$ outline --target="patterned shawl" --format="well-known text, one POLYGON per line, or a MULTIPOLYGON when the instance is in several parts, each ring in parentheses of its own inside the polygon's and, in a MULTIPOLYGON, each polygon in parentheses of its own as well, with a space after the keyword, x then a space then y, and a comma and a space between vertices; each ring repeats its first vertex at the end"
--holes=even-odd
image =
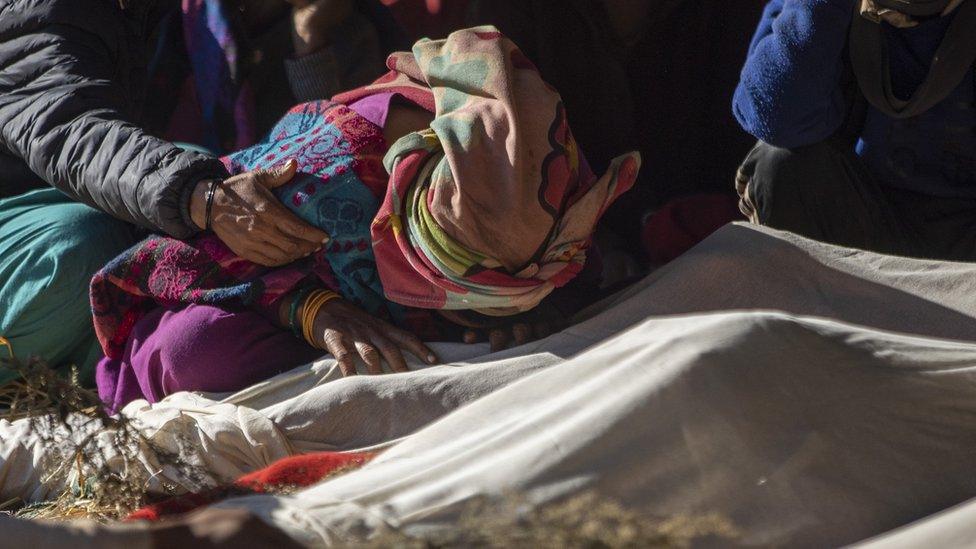
POLYGON ((231 174, 276 166, 293 157, 298 161, 298 173, 293 181, 275 190, 276 196, 301 218, 331 234, 330 245, 310 258, 279 269, 267 269, 237 256, 211 233, 186 242, 163 236, 151 236, 114 260, 94 276, 90 290, 96 334, 107 357, 120 357, 133 326, 149 310, 160 305, 171 307, 194 303, 270 306, 284 294, 310 279, 340 293, 373 314, 400 316, 402 311, 391 309, 384 299, 370 244, 370 226, 387 186, 387 175, 381 163, 386 148, 380 129, 343 105, 329 102, 303 104, 291 110, 261 143, 223 159, 231 174))
POLYGON ((410 53, 394 53, 388 60, 389 73, 372 85, 336 97, 343 104, 373 94, 395 91, 436 114, 430 129, 406 136, 393 145, 384 160, 391 177, 386 197, 373 225, 373 244, 386 297, 405 306, 438 309, 473 309, 489 315, 505 315, 533 308, 555 288, 564 285, 581 270, 595 224, 610 204, 633 185, 641 162, 637 152, 615 159, 606 175, 598 180, 583 157, 570 130, 559 94, 544 82, 536 68, 513 43, 491 26, 457 31, 445 40, 420 40, 410 53))
POLYGON ((96 333, 107 357, 120 357, 134 324, 152 307, 200 303, 268 306, 311 277, 375 314, 388 315, 403 326, 412 314, 396 304, 423 309, 475 309, 492 315, 528 310, 580 271, 594 226, 609 204, 634 183, 640 162, 636 152, 618 159, 599 181, 582 157, 568 127, 560 99, 516 47, 491 27, 457 32, 444 42, 420 41, 412 54, 394 54, 388 62, 392 72, 372 85, 337 97, 335 102, 312 103, 293 108, 261 143, 224 159, 231 173, 273 167, 292 157, 298 161, 298 177, 275 191, 279 199, 302 219, 328 232, 333 237, 327 250, 283 268, 265 269, 236 256, 212 234, 186 242, 154 235, 114 260, 93 278, 91 292, 96 333), (406 136, 387 150, 379 128, 344 105, 359 98, 394 91, 437 114, 430 130, 406 136))

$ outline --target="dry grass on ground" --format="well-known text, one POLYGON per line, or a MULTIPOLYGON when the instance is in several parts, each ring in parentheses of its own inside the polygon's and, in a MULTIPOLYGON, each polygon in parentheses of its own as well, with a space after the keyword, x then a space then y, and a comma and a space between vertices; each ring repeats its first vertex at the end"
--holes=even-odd
POLYGON ((27 361, 0 360, 0 367, 15 370, 19 380, 0 387, 0 419, 30 422, 29 431, 45 449, 43 483, 54 486, 63 486, 64 490, 56 500, 28 505, 18 500, 0 502, 0 511, 31 519, 66 519, 85 518, 105 522, 116 520, 145 505, 150 478, 146 468, 138 463, 141 456, 151 453, 158 463, 183 471, 188 478, 198 478, 205 485, 207 474, 191 463, 195 453, 191 448, 178 444, 179 452, 166 451, 156 446, 145 436, 137 423, 125 416, 109 414, 103 407, 96 393, 81 386, 73 372, 67 376, 51 368, 42 360, 32 359, 27 361))
POLYGON ((347 545, 351 548, 377 549, 391 547, 402 549, 457 549, 474 547, 487 549, 584 548, 681 548, 708 541, 732 547, 740 534, 728 520, 718 515, 683 516, 667 518, 655 518, 650 514, 625 508, 620 504, 592 493, 588 493, 561 502, 539 507, 518 503, 517 498, 509 498, 502 502, 479 501, 469 505, 454 528, 416 537, 397 532, 386 532, 370 540, 347 545))
MULTIPOLYGON (((106 414, 96 394, 79 386, 75 377, 58 374, 37 359, 26 362, 0 362, 0 367, 14 368, 23 380, 0 387, 0 419, 31 421, 39 439, 51 450, 45 480, 67 486, 58 500, 28 505, 18 500, 0 502, 0 511, 25 519, 61 520, 86 519, 105 523, 117 521, 147 502, 148 479, 144 467, 134 466, 140 452, 156 451, 130 419, 106 414), (104 455, 107 435, 113 456, 104 455), (115 467, 106 465, 114 459, 115 467)), ((478 500, 468 505, 454 528, 434 531, 419 537, 391 531, 346 546, 367 549, 393 547, 404 549, 463 548, 605 548, 686 547, 704 539, 733 545, 739 534, 731 523, 718 515, 653 518, 650 514, 634 511, 591 493, 542 507, 520 503, 516 497, 500 501, 478 500)), ((156 459, 196 476, 203 477, 184 456, 159 452, 156 459)))

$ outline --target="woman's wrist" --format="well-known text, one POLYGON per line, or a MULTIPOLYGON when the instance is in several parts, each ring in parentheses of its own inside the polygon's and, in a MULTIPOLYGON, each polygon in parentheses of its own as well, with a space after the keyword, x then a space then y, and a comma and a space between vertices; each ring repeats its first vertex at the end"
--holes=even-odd
POLYGON ((189 210, 191 219, 197 229, 202 231, 208 229, 212 218, 213 194, 216 190, 216 186, 221 181, 213 179, 200 180, 195 186, 191 194, 190 199, 189 210))
POLYGON ((320 313, 326 305, 335 300, 341 299, 340 295, 330 290, 314 290, 307 297, 301 307, 300 318, 300 323, 302 336, 309 345, 318 348, 324 348, 320 343, 316 337, 316 324, 319 318, 320 313))
POLYGON ((279 327, 290 330, 297 337, 304 340, 313 346, 317 346, 314 336, 314 325, 319 315, 326 305, 332 301, 341 299, 340 295, 334 291, 309 287, 295 291, 280 299, 277 309, 277 323, 279 327))
POLYGON ((287 325, 295 337, 299 338, 303 338, 303 329, 301 315, 308 303, 309 297, 316 291, 312 288, 305 288, 298 291, 293 300, 289 309, 288 320, 287 325))

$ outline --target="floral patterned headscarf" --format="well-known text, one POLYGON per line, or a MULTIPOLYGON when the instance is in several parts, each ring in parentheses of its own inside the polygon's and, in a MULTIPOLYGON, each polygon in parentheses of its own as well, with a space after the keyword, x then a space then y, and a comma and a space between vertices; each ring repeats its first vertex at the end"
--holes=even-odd
POLYGON ((384 160, 391 177, 384 202, 372 225, 373 247, 386 298, 407 306, 435 309, 473 309, 489 315, 504 315, 531 309, 555 288, 565 284, 582 269, 594 227, 609 205, 634 184, 641 161, 636 151, 617 158, 603 177, 596 178, 574 140, 559 93, 544 82, 537 69, 511 41, 491 26, 456 31, 445 40, 420 40, 410 53, 397 53, 388 58, 389 73, 371 85, 336 97, 343 104, 374 94, 396 92, 436 114, 429 129, 408 135, 392 145, 384 160))

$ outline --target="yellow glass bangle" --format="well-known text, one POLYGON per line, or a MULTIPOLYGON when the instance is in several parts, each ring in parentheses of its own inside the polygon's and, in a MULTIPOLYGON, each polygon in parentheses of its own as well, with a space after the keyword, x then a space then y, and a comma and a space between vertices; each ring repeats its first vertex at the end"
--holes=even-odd
POLYGON ((9 354, 9 358, 14 358, 13 349, 12 351, 12 346, 9 341, 5 338, 4 337, 0 337, 0 346, 6 347, 9 354))
POLYGON ((316 290, 310 294, 306 300, 302 310, 301 321, 303 337, 308 343, 314 347, 320 348, 316 343, 314 335, 314 323, 317 316, 322 307, 333 300, 339 299, 342 297, 335 292, 327 290, 316 290))
POLYGON ((308 343, 314 347, 319 347, 316 345, 313 331, 314 327, 314 319, 319 309, 322 302, 322 294, 319 292, 313 292, 306 301, 306 305, 303 309, 301 322, 303 337, 308 343))
POLYGON ((317 347, 314 335, 314 323, 318 313, 324 305, 333 300, 341 297, 334 292, 323 290, 318 290, 309 296, 303 309, 302 320, 303 336, 310 345, 317 347))

